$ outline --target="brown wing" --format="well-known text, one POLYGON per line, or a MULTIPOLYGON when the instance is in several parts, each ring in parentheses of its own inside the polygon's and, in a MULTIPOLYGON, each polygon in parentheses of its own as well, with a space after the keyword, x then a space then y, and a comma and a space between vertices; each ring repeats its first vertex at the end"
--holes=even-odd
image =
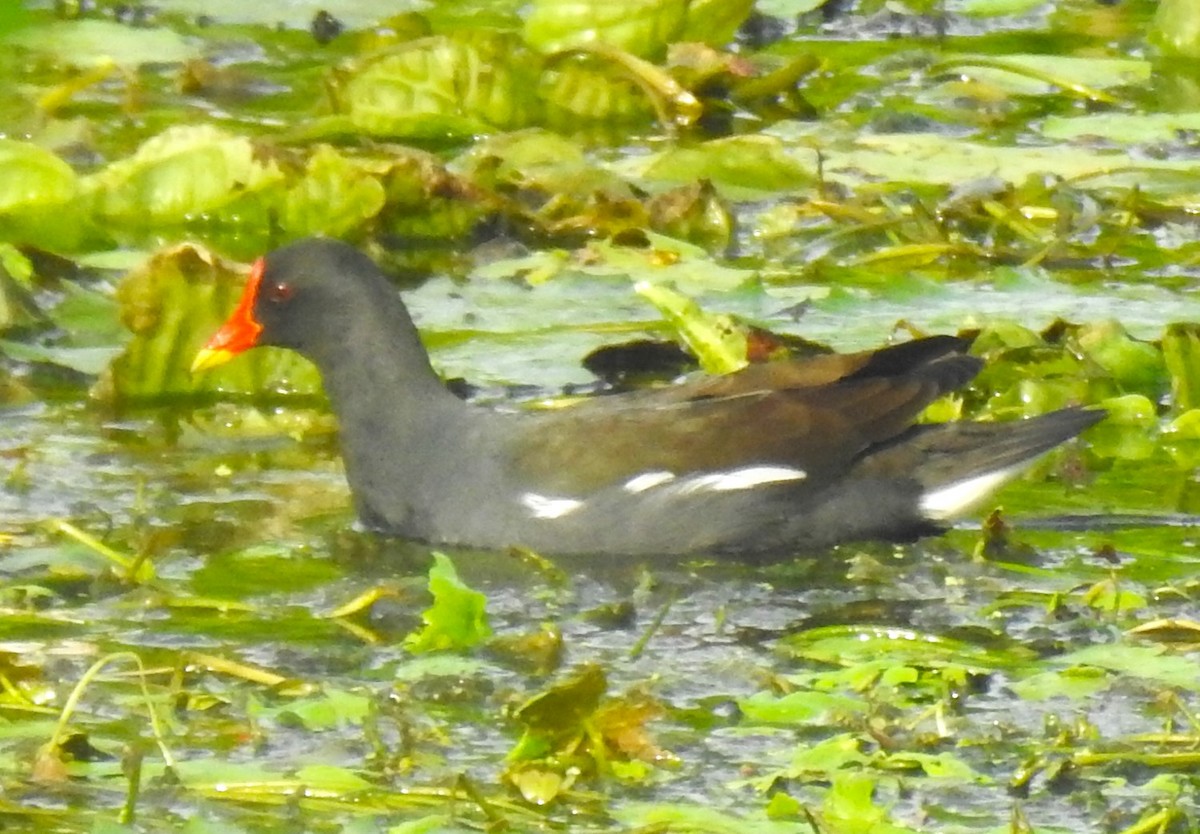
POLYGON ((815 488, 845 471, 862 452, 903 432, 931 400, 966 383, 980 368, 979 360, 961 355, 964 343, 949 336, 912 342, 873 353, 822 356, 812 360, 753 366, 739 373, 633 395, 598 398, 578 408, 536 415, 538 429, 525 432, 515 452, 515 465, 532 487, 578 495, 652 471, 683 473, 722 470, 767 463, 798 467, 807 473, 806 483, 815 488))
MULTIPOLYGON (((951 336, 936 336, 915 340, 873 351, 866 351, 849 354, 826 354, 799 360, 772 362, 752 365, 735 374, 703 378, 668 390, 693 398, 702 395, 717 396, 735 394, 751 390, 781 390, 824 386, 842 380, 873 378, 901 378, 951 358, 963 355, 971 344, 968 340, 951 336)), ((959 387, 973 377, 972 373, 963 380, 946 379, 947 391, 959 387)))

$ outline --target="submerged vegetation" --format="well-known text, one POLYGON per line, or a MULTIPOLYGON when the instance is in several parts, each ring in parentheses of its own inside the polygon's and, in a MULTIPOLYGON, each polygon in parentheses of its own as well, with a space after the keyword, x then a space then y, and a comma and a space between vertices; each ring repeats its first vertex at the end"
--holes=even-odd
POLYGON ((1200 456, 1200 167, 1200 17, 1190 0, 533 0, 450 0, 388 7, 372 2, 25 2, 0 8, 0 545, 0 825, 56 831, 355 831, 1170 832, 1200 827, 1200 679, 1196 521, 1200 456), (302 359, 266 350, 194 379, 187 364, 239 293, 244 258, 312 233, 342 237, 370 250, 404 285, 436 364, 468 397, 546 408, 593 389, 655 383, 698 367, 719 373, 789 352, 867 348, 910 333, 964 332, 989 365, 963 396, 935 404, 931 418, 1015 419, 1075 403, 1105 407, 1110 418, 1041 463, 965 526, 911 546, 857 545, 764 567, 714 562, 599 564, 532 553, 447 552, 355 534, 318 377, 302 359))

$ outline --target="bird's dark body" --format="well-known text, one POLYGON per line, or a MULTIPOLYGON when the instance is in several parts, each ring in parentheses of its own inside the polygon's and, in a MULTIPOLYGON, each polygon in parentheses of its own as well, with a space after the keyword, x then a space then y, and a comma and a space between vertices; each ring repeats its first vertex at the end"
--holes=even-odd
POLYGON ((925 507, 941 489, 1018 467, 1095 423, 1103 413, 1070 408, 1018 423, 913 424, 931 400, 965 385, 981 370, 981 360, 965 354, 968 343, 954 337, 931 337, 871 352, 751 366, 740 373, 630 394, 599 397, 567 410, 497 411, 464 403, 441 385, 399 296, 364 254, 334 241, 306 240, 268 255, 252 311, 263 330, 257 343, 293 348, 317 363, 339 421, 347 475, 361 520, 370 527, 424 541, 498 548, 517 544, 553 553, 640 555, 711 553, 783 557, 851 539, 908 539, 937 530, 942 521, 925 507))

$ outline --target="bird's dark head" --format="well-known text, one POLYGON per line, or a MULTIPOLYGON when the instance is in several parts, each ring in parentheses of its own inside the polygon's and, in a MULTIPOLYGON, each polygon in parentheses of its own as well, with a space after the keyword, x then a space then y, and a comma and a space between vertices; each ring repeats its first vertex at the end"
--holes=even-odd
POLYGON ((293 349, 311 358, 316 346, 334 344, 350 338, 355 304, 367 306, 381 282, 377 268, 367 256, 345 243, 324 238, 310 238, 285 246, 255 261, 238 305, 225 323, 197 354, 192 366, 194 372, 218 366, 244 351, 257 346, 275 346, 293 349))

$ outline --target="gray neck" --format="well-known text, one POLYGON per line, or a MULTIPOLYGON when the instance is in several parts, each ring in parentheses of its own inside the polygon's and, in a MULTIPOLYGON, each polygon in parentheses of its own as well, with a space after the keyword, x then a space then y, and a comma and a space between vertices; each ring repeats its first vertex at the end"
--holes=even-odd
POLYGON ((330 316, 340 320, 342 338, 320 340, 319 352, 309 357, 321 367, 324 385, 339 421, 344 462, 360 516, 366 523, 421 536, 418 497, 429 492, 429 477, 442 464, 432 443, 474 422, 475 410, 450 393, 433 370, 406 309, 393 294, 372 299, 377 303, 359 306, 351 315, 330 316))

